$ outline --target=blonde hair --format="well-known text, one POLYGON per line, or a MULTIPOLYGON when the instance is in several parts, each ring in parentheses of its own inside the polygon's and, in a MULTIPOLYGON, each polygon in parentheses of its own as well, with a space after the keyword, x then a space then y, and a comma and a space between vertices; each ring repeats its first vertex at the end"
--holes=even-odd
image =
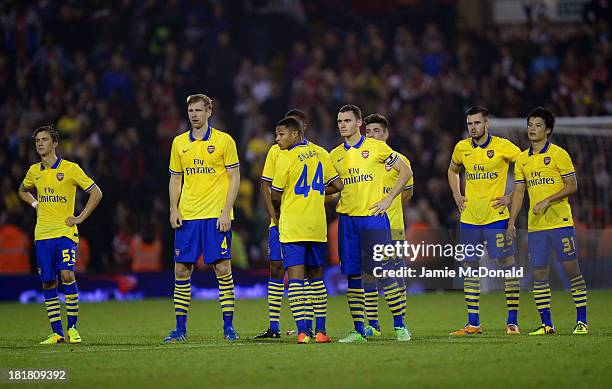
POLYGON ((186 102, 188 107, 190 105, 201 101, 202 102, 208 107, 212 109, 213 105, 213 100, 208 97, 207 95, 203 94, 195 94, 187 97, 186 102))

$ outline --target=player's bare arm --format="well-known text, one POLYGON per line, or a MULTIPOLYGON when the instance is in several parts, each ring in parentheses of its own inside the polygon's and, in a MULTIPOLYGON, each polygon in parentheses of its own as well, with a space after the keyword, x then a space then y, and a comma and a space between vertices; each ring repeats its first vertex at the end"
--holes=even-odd
POLYGON ((466 197, 461 194, 460 185, 460 174, 461 166, 456 164, 451 161, 449 167, 447 175, 448 175, 448 179, 449 185, 453 194, 453 197, 460 212, 462 212, 465 210, 467 201, 466 197))
POLYGON ((497 197, 492 200, 493 202, 493 208, 496 209, 501 208, 508 207, 511 205, 512 201, 512 192, 507 195, 501 196, 502 197, 497 197))
POLYGON ((278 220, 280 219, 280 215, 281 203, 282 192, 277 191, 272 189, 271 194, 271 202, 273 207, 274 213, 274 217, 278 220))
POLYGON ((393 187, 387 196, 373 205, 370 209, 373 210, 372 215, 379 215, 384 213, 391 205, 396 196, 400 194, 403 189, 412 176, 413 175, 412 170, 408 166, 401 158, 397 158, 395 162, 391 167, 400 173, 393 187))
POLYGON ((77 216, 70 216, 66 219, 65 224, 71 227, 80 224, 86 220, 91 214, 99 204, 103 196, 101 189, 96 185, 91 188, 89 192, 89 197, 85 207, 81 213, 77 216))
POLYGON ((512 240, 516 238, 516 230, 515 223, 522 206, 524 198, 524 194, 526 186, 524 182, 518 182, 514 184, 514 188, 512 194, 512 201, 510 207, 510 216, 506 233, 506 237, 512 240))
POLYGON ((217 227, 220 231, 225 232, 230 230, 231 226, 231 214, 233 206, 237 196, 240 183, 240 174, 239 167, 235 166, 226 170, 229 177, 229 187, 227 195, 225 204, 217 221, 217 227))
POLYGON ((564 187, 558 192, 535 204, 533 208, 533 213, 536 215, 546 212, 547 207, 552 203, 562 200, 566 198, 577 191, 578 188, 576 176, 575 175, 567 177, 563 177, 564 187))
MULTIPOLYGON (((512 201, 512 192, 510 192, 510 193, 504 196, 498 197, 493 199, 493 208, 496 209, 502 208, 502 211, 504 207, 508 207, 511 205, 512 201)), ((513 169, 513 165, 511 161, 509 161, 510 170, 511 169, 513 169)))
POLYGON ((340 177, 338 177, 331 182, 325 187, 325 191, 326 199, 328 195, 333 195, 342 191, 344 187, 344 186, 340 177))
POLYGON ((406 206, 410 200, 413 196, 414 192, 413 188, 409 188, 411 189, 404 189, 401 194, 401 198, 402 206, 406 206))
POLYGON ((38 202, 31 193, 29 189, 25 187, 22 182, 19 188, 18 195, 20 199, 29 205, 36 209, 38 204, 38 202))
POLYGON ((170 218, 170 223, 173 229, 179 228, 182 224, 183 218, 179 210, 178 209, 178 205, 182 188, 182 182, 183 178, 182 175, 174 175, 174 174, 170 176, 169 187, 170 218))
POLYGON ((261 180, 260 188, 266 209, 270 217, 277 226, 279 220, 275 216, 275 214, 271 199, 271 182, 265 180, 261 180))

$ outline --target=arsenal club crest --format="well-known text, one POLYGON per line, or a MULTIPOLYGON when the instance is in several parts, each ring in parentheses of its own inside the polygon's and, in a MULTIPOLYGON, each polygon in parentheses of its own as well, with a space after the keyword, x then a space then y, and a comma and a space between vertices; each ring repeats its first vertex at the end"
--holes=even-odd
POLYGON ((367 150, 363 150, 361 154, 364 159, 368 158, 369 156, 369 151, 367 150))
POLYGON ((215 146, 211 145, 207 147, 207 149, 210 154, 212 154, 215 150, 215 146))
POLYGON ((58 181, 62 181, 64 178, 64 173, 58 173, 57 172, 56 177, 58 181))
POLYGON ((488 150, 487 153, 488 158, 491 158, 489 159, 493 158, 494 154, 494 150, 488 150))
POLYGON ((385 165, 385 169, 386 171, 390 171, 392 170, 392 166, 390 166, 386 164, 385 165))
POLYGON ((549 165, 549 164, 551 161, 551 157, 548 157, 548 156, 544 158, 543 161, 545 165, 549 165))

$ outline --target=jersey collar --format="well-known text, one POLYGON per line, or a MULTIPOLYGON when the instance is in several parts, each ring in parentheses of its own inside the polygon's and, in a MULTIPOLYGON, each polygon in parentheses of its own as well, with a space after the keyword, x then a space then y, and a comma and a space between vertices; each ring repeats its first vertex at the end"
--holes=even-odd
POLYGON ((486 142, 481 145, 476 144, 476 143, 472 138, 472 144, 473 148, 480 147, 484 149, 485 148, 489 145, 492 139, 492 138, 491 134, 488 134, 488 138, 487 138, 486 142))
MULTIPOLYGON (((210 139, 212 131, 212 128, 210 124, 209 124, 202 140, 207 141, 210 139)), ((190 142, 192 142, 196 140, 193 135, 193 128, 191 128, 189 132, 189 136, 190 142)))
POLYGON ((356 149, 360 148, 361 146, 364 142, 366 138, 362 134, 360 139, 355 145, 351 146, 346 143, 346 140, 344 143, 344 147, 347 151, 352 147, 356 149))
MULTIPOLYGON (((51 167, 51 169, 56 169, 60 166, 62 159, 60 156, 58 156, 56 161, 51 167)), ((41 171, 46 169, 43 163, 41 161, 40 169, 41 171)))
MULTIPOLYGON (((542 154, 547 152, 550 147, 550 141, 547 141, 544 147, 540 150, 539 154, 542 154)), ((534 154, 533 151, 533 146, 530 146, 528 155, 530 156, 534 154)))
POLYGON ((288 150, 291 150, 296 147, 300 146, 304 146, 308 145, 308 141, 305 139, 303 139, 303 140, 295 144, 288 148, 288 150))

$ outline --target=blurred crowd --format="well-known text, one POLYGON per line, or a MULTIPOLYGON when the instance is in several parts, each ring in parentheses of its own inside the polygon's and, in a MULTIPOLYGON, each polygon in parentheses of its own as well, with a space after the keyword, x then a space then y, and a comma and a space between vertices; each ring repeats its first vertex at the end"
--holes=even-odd
MULTIPOLYGON (((408 2, 401 8, 386 2, 357 2, 359 7, 349 8, 346 1, 213 1, 173 0, 64 2, 40 1, 5 1, 1 10, 0 49, 0 250, 13 253, 26 248, 30 258, 35 213, 18 199, 16 191, 29 165, 38 161, 31 137, 34 127, 53 122, 62 133, 59 155, 80 164, 105 193, 101 205, 81 228, 83 265, 91 271, 117 271, 157 269, 171 267, 173 235, 168 219, 168 160, 172 137, 188 129, 185 96, 204 92, 214 99, 212 125, 233 135, 239 147, 242 181, 235 209, 234 267, 264 266, 267 217, 259 192, 259 178, 267 151, 274 140, 274 125, 289 108, 300 108, 309 114, 308 138, 329 150, 340 143, 335 121, 338 107, 348 102, 359 105, 364 113, 381 112, 392 121, 390 144, 410 159, 415 175, 415 195, 406 214, 408 228, 455 228, 458 215, 447 184, 446 172, 454 143, 464 136, 464 109, 473 104, 485 104, 496 117, 523 117, 534 106, 545 105, 559 116, 612 115, 612 50, 609 18, 588 14, 581 23, 555 24, 541 17, 522 25, 469 29, 457 16, 456 1, 408 2)), ((605 147, 587 184, 607 193, 599 228, 610 223, 610 178, 605 147)), ((588 199, 581 199, 581 208, 590 207, 588 199)), ((85 198, 81 192, 78 202, 82 208, 85 198)))

